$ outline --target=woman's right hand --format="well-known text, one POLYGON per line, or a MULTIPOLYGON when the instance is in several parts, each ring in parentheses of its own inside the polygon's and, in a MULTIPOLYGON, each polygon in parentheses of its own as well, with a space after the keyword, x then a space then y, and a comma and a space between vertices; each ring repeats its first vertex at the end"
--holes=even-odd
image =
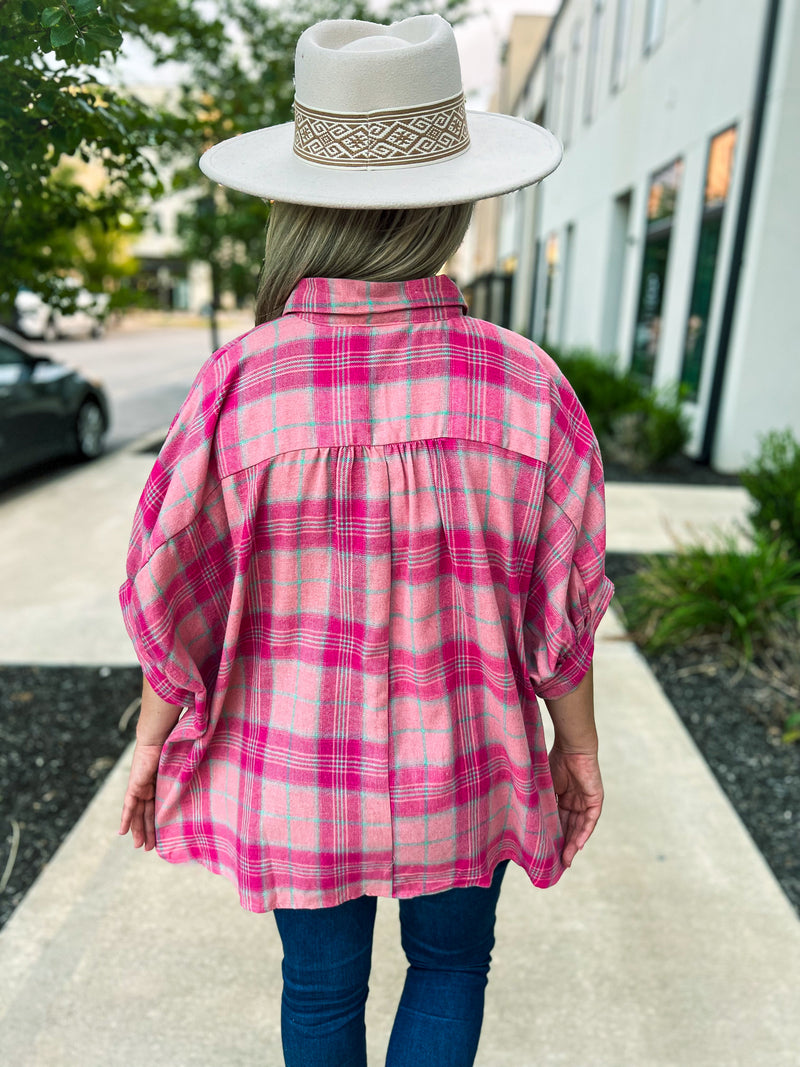
POLYGON ((125 795, 120 826, 118 833, 123 836, 130 830, 132 835, 134 847, 139 848, 143 845, 146 852, 156 847, 155 820, 154 816, 157 772, 163 744, 142 744, 137 741, 134 750, 128 786, 125 795))
POLYGON ((550 770, 557 799, 559 816, 564 837, 562 860, 566 867, 570 867, 577 852, 582 849, 594 830, 601 814, 604 792, 596 753, 585 753, 565 752, 555 744, 549 754, 550 770))

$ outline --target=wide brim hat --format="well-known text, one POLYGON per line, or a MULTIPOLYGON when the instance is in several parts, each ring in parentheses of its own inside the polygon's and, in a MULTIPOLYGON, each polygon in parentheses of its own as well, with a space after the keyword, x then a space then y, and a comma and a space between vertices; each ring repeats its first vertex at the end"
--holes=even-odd
POLYGON ((551 132, 522 118, 466 110, 456 41, 450 24, 438 15, 420 15, 389 25, 353 20, 328 20, 309 27, 298 40, 295 59, 295 121, 236 136, 209 148, 200 159, 200 168, 213 182, 270 200, 340 208, 402 208, 469 202, 503 194, 539 181, 554 170, 562 159, 562 145, 551 132))

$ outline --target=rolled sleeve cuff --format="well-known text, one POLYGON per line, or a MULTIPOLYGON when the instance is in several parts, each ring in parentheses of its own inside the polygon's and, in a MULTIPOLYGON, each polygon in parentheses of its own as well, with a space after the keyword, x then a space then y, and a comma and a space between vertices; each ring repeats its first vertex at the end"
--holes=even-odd
POLYGON ((579 684, 587 672, 592 662, 594 651, 594 633, 588 630, 579 639, 568 656, 559 662, 559 671, 557 676, 538 686, 536 690, 536 695, 547 700, 559 698, 574 690, 579 684))
POLYGON ((147 643, 137 624, 137 616, 131 605, 131 590, 130 583, 126 581, 121 588, 119 594, 125 628, 132 643, 136 657, 148 682, 156 694, 167 703, 177 707, 190 708, 194 706, 194 694, 185 688, 178 686, 168 678, 165 672, 144 653, 147 643))
POLYGON ((193 694, 172 684, 162 672, 152 664, 148 664, 140 662, 144 675, 153 690, 162 700, 171 705, 184 708, 193 705, 193 694))
POLYGON ((609 605, 614 593, 614 586, 608 579, 604 578, 601 594, 584 630, 568 653, 559 661, 557 674, 536 687, 536 695, 546 700, 557 699, 569 693, 579 685, 592 663, 594 652, 596 630, 609 605))

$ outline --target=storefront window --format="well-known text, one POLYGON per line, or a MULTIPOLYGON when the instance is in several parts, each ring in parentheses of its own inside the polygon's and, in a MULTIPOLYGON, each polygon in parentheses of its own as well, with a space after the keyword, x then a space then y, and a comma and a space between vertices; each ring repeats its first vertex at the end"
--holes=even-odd
POLYGON ((705 184, 703 212, 699 235, 692 294, 684 349, 681 382, 685 396, 693 401, 697 398, 706 341, 708 318, 715 275, 724 210, 729 190, 737 134, 736 127, 731 127, 714 137, 710 142, 705 184))
POLYGON ((645 244, 631 371, 648 384, 652 381, 661 332, 661 320, 664 289, 674 213, 683 170, 683 161, 678 159, 653 176, 649 190, 645 244))

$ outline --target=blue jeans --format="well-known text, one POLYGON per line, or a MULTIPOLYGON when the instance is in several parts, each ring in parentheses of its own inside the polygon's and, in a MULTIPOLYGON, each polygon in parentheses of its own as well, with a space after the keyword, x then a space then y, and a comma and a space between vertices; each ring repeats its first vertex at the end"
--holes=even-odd
MULTIPOLYGON (((477 1050, 494 938, 495 911, 508 860, 497 865, 490 887, 455 888, 441 893, 400 900, 401 941, 409 966, 388 1049, 385 1067, 471 1067, 477 1050)), ((284 950, 281 1025, 285 1067, 367 1067, 364 1014, 370 970, 376 898, 364 896, 334 907, 319 909, 276 909, 274 913, 284 950)))

